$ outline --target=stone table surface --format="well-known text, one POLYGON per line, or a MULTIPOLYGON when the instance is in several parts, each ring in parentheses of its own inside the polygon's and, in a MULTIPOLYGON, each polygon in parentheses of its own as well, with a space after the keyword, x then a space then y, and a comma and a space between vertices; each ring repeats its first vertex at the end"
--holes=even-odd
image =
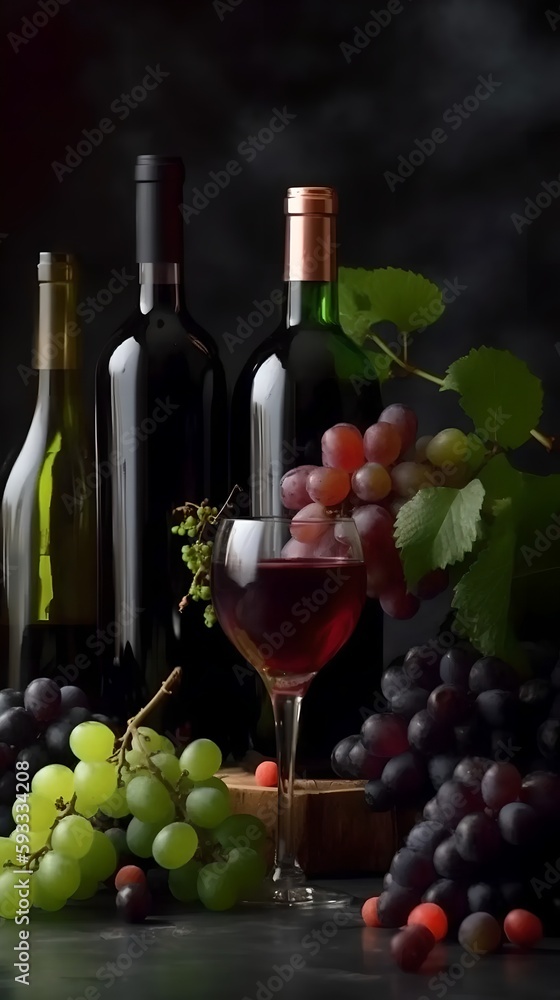
POLYGON ((231 913, 183 910, 141 925, 124 925, 118 921, 112 899, 103 898, 55 913, 34 915, 30 926, 31 968, 29 988, 14 982, 13 956, 18 930, 11 922, 0 927, 0 1000, 25 997, 53 1000, 96 1000, 107 995, 124 1000, 151 998, 166 1000, 270 1000, 278 995, 284 1000, 361 1000, 434 1000, 448 996, 453 1000, 515 1000, 560 998, 560 940, 547 939, 535 950, 525 954, 512 950, 474 960, 457 944, 437 945, 421 974, 405 974, 396 967, 389 954, 391 931, 364 928, 359 915, 360 900, 379 891, 379 883, 371 879, 319 882, 353 893, 356 902, 347 909, 304 913, 286 909, 241 908, 231 913))

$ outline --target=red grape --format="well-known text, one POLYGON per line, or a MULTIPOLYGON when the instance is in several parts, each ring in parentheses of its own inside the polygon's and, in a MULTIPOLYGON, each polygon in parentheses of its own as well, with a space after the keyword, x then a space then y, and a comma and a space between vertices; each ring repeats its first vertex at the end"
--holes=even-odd
POLYGON ((305 543, 300 541, 296 538, 292 537, 284 546, 281 553, 281 558, 292 559, 308 559, 313 558, 315 551, 314 543, 305 543))
POLYGON ((391 715, 372 714, 362 725, 361 738, 368 752, 380 757, 389 759, 398 755, 409 749, 406 722, 398 717, 391 715))
POLYGON ((446 936, 448 929, 448 921, 445 912, 439 905, 429 902, 425 902, 420 904, 411 911, 407 922, 409 926, 420 925, 427 927, 432 933, 436 941, 440 941, 446 936))
POLYGON ((354 472, 352 479, 352 489, 361 499, 370 503, 374 503, 387 497, 391 491, 392 487, 391 477, 383 465, 373 462, 369 462, 354 472))
POLYGON ((364 464, 365 459, 362 436, 358 428, 351 424, 340 423, 327 430, 322 437, 322 459, 324 467, 343 469, 350 474, 364 464))
POLYGON ((504 931, 509 941, 517 946, 530 948, 543 938, 543 927, 542 923, 538 917, 529 911, 522 909, 516 909, 509 912, 506 917, 504 923, 504 931))
POLYGON ((117 891, 119 891, 128 885, 137 884, 142 885, 146 885, 146 877, 142 869, 135 865, 128 865, 123 867, 117 872, 114 883, 117 891))
POLYGON ((366 926, 371 927, 375 927, 377 928, 381 926, 377 913, 377 903, 378 897, 371 897, 365 901, 362 907, 361 914, 363 920, 366 926))
POLYGON ((328 507, 341 503, 346 497, 350 490, 350 481, 349 474, 340 468, 317 468, 307 477, 307 491, 312 500, 328 507))
POLYGON ((386 422, 395 426, 399 433, 401 438, 401 454, 407 451, 414 443, 416 439, 418 424, 417 417, 413 410, 401 404, 396 403, 390 405, 383 410, 379 418, 379 422, 386 422))
POLYGON ((449 575, 446 569, 437 568, 426 575, 414 586, 413 592, 421 601, 430 600, 434 598, 446 590, 449 584, 449 575))
POLYGON ((427 448, 432 440, 432 435, 426 435, 419 438, 416 442, 414 452, 414 461, 421 463, 427 461, 427 448))
POLYGON ((277 787, 278 781, 278 767, 276 761, 262 761, 257 767, 255 771, 255 781, 258 786, 263 787, 277 787))
POLYGON ((364 435, 364 451, 368 462, 380 463, 384 466, 392 465, 398 458, 402 449, 402 440, 397 426, 388 422, 380 421, 367 429, 364 435))
POLYGON ((292 537, 303 543, 313 542, 320 538, 327 529, 331 522, 327 515, 323 506, 318 503, 311 503, 296 513, 293 518, 291 524, 290 529, 292 537))
POLYGON ((435 938, 431 930, 420 924, 407 927, 394 936, 391 942, 391 954, 398 966, 405 972, 416 972, 422 965, 435 944, 435 938))
POLYGON ((293 510, 299 510, 311 502, 311 498, 308 493, 306 487, 307 476, 318 467, 313 465, 303 465, 286 472, 281 481, 280 486, 282 504, 288 509, 293 510))

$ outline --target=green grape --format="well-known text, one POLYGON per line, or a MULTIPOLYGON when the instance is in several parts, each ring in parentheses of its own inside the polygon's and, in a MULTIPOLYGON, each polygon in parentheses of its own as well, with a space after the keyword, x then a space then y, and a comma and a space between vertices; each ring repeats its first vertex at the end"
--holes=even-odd
POLYGON ((117 784, 117 771, 114 764, 107 762, 80 762, 76 765, 74 773, 75 787, 76 794, 99 804, 110 798, 116 790, 117 784))
POLYGON ((195 783, 184 773, 183 773, 176 785, 176 789, 181 796, 185 796, 189 794, 191 790, 195 787, 195 783))
POLYGON ((170 870, 168 883, 170 891, 174 898, 181 902, 193 902, 198 900, 197 882, 199 873, 202 867, 201 863, 197 860, 193 858, 186 864, 178 868, 170 870))
POLYGON ((109 817, 117 819, 126 817, 130 812, 126 799, 126 786, 118 786, 108 800, 101 804, 99 808, 102 813, 109 817))
POLYGON ((182 773, 179 761, 177 757, 168 753, 158 752, 151 759, 153 763, 167 780, 175 787, 182 773))
POLYGON ((238 891, 235 879, 224 862, 214 862, 203 867, 199 873, 197 881, 197 890, 199 898, 206 908, 217 911, 227 910, 234 906, 238 898, 238 891))
POLYGON ((112 842, 119 857, 128 853, 128 848, 126 831, 118 827, 111 827, 105 831, 105 835, 112 842))
POLYGON ((132 740, 132 748, 143 753, 153 754, 161 749, 161 739, 158 733, 154 730, 148 727, 140 726, 133 735, 132 740), (138 735, 140 733, 140 739, 138 735))
POLYGON ((214 788, 218 790, 225 795, 228 800, 230 795, 229 788, 223 780, 215 776, 213 776, 203 781, 191 783, 193 788, 207 787, 214 788))
POLYGON ((76 860, 61 854, 57 851, 50 851, 41 858, 38 869, 34 875, 38 888, 44 892, 46 896, 67 900, 78 888, 81 879, 80 868, 76 860))
POLYGON ((80 761, 92 763, 106 761, 112 754, 114 749, 115 737, 111 729, 102 723, 93 720, 84 722, 75 727, 71 733, 69 741, 71 750, 80 761))
POLYGON ((92 803, 80 796, 77 796, 76 802, 74 807, 76 812, 87 819, 91 819, 98 811, 99 806, 98 803, 92 803))
POLYGON ((133 749, 126 751, 125 756, 126 761, 131 769, 140 766, 142 766, 145 762, 145 755, 142 751, 133 749))
POLYGON ((198 845, 198 838, 196 832, 190 825, 180 822, 174 822, 162 828, 153 840, 152 851, 154 859, 161 868, 174 869, 185 865, 193 856, 198 845))
POLYGON ((14 864, 18 864, 18 855, 16 849, 16 845, 13 838, 7 837, 0 837, 0 871, 8 861, 14 864))
POLYGON ((186 805, 188 819, 197 826, 210 829, 218 826, 231 813, 231 807, 227 797, 220 790, 213 788, 195 788, 188 795, 186 805))
POLYGON ((78 888, 71 898, 77 900, 86 900, 91 898, 96 895, 99 887, 98 881, 96 878, 87 876, 86 877, 82 876, 79 887, 78 888))
POLYGON ((250 847, 258 851, 263 851, 267 845, 268 836, 266 828, 260 819, 250 814, 233 814, 228 817, 216 828, 212 830, 212 837, 214 841, 220 844, 226 853, 236 848, 246 848, 250 847))
POLYGON ((126 839, 128 847, 137 857, 148 858, 152 856, 152 846, 156 835, 162 829, 162 825, 158 823, 145 823, 133 817, 128 825, 126 833, 126 839))
MULTIPOLYGON (((132 769, 124 767, 121 772, 121 779, 126 787, 133 778, 142 775, 149 775, 150 773, 147 767, 140 767, 136 766, 132 769)), ((143 759, 146 759, 143 754, 143 759)))
POLYGON ((24 823, 28 822, 31 829, 38 830, 43 830, 51 827, 56 819, 57 811, 53 801, 42 797, 33 792, 26 795, 25 799, 16 799, 12 808, 12 815, 15 822, 24 823))
POLYGON ((63 908, 66 905, 67 899, 59 897, 54 897, 48 893, 39 885, 34 876, 32 879, 32 898, 33 906, 49 912, 55 912, 63 908))
POLYGON ((133 778, 127 786, 126 791, 127 804, 132 815, 146 823, 169 822, 169 816, 174 814, 173 805, 166 789, 160 781, 153 775, 141 775, 133 778))
POLYGON ((176 756, 176 749, 174 744, 171 739, 165 736, 160 736, 160 751, 170 755, 176 756))
POLYGON ((180 763, 181 769, 188 772, 189 777, 194 781, 202 781, 214 775, 221 765, 222 755, 218 746, 209 739, 197 739, 188 745, 181 754, 180 763))
POLYGON ((40 769, 32 778, 31 790, 39 796, 54 802, 61 798, 66 802, 70 801, 74 792, 74 774, 70 768, 59 764, 50 764, 40 769))
POLYGON ((79 862, 81 878, 95 878, 100 882, 104 881, 113 874, 117 866, 117 853, 111 840, 98 830, 94 830, 92 846, 88 852, 79 862))
POLYGON ((449 466, 462 467, 466 464, 466 457, 470 452, 469 444, 465 434, 457 428, 447 428, 434 436, 427 446, 426 451, 426 457, 432 464, 440 468, 448 463, 449 466))
POLYGON ((216 623, 217 617, 213 605, 210 604, 205 608, 204 613, 204 621, 206 626, 210 628, 216 623))
POLYGON ((262 856, 252 848, 235 848, 229 853, 227 861, 228 868, 238 887, 239 893, 256 889, 260 885, 266 874, 266 865, 262 856))
POLYGON ((51 840, 52 848, 63 856, 77 860, 85 856, 92 846, 94 832, 90 822, 82 816, 70 815, 61 819, 53 831, 51 840))

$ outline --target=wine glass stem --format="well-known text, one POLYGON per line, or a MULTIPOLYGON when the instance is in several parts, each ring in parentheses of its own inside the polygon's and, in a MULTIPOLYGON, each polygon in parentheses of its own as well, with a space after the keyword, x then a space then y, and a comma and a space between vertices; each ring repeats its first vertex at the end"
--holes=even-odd
POLYGON ((304 874, 296 859, 295 852, 293 820, 293 786, 296 751, 302 696, 273 691, 271 696, 275 723, 278 771, 278 803, 277 836, 273 878, 276 882, 281 880, 299 883, 304 881, 304 874))

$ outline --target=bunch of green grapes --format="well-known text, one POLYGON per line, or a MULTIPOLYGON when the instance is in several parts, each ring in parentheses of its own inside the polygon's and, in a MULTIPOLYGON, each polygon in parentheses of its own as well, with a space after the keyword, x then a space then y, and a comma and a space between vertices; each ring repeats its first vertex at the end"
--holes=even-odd
POLYGON ((232 814, 228 788, 216 774, 221 764, 221 749, 210 740, 196 739, 177 757, 172 742, 148 727, 139 727, 133 735, 131 748, 123 754, 114 753, 114 733, 104 724, 90 720, 79 725, 71 732, 70 747, 78 759, 74 771, 63 765, 51 764, 39 770, 33 778, 30 794, 15 801, 13 814, 18 825, 9 838, 0 838, 0 916, 13 920, 21 911, 20 871, 23 864, 30 882, 29 904, 49 912, 62 908, 69 899, 86 900, 95 895, 101 883, 110 878, 119 866, 118 853, 129 852, 168 871, 169 892, 181 902, 201 901, 209 910, 226 910, 257 888, 265 874, 266 829, 258 817, 232 814), (95 827, 99 818, 112 819, 117 825, 104 831, 95 827), (128 819, 126 834, 121 823, 128 819), (20 845, 26 841, 26 854, 20 845))
POLYGON ((197 507, 193 504, 188 504, 182 509, 186 515, 180 524, 172 527, 171 532, 181 537, 187 537, 193 540, 183 545, 181 551, 183 560, 193 577, 187 596, 184 600, 185 604, 191 599, 197 602, 202 601, 206 603, 204 611, 204 620, 207 627, 211 627, 216 621, 215 611, 211 603, 210 574, 213 542, 204 538, 204 532, 208 525, 213 525, 218 517, 218 508, 210 506, 205 502, 197 507))

